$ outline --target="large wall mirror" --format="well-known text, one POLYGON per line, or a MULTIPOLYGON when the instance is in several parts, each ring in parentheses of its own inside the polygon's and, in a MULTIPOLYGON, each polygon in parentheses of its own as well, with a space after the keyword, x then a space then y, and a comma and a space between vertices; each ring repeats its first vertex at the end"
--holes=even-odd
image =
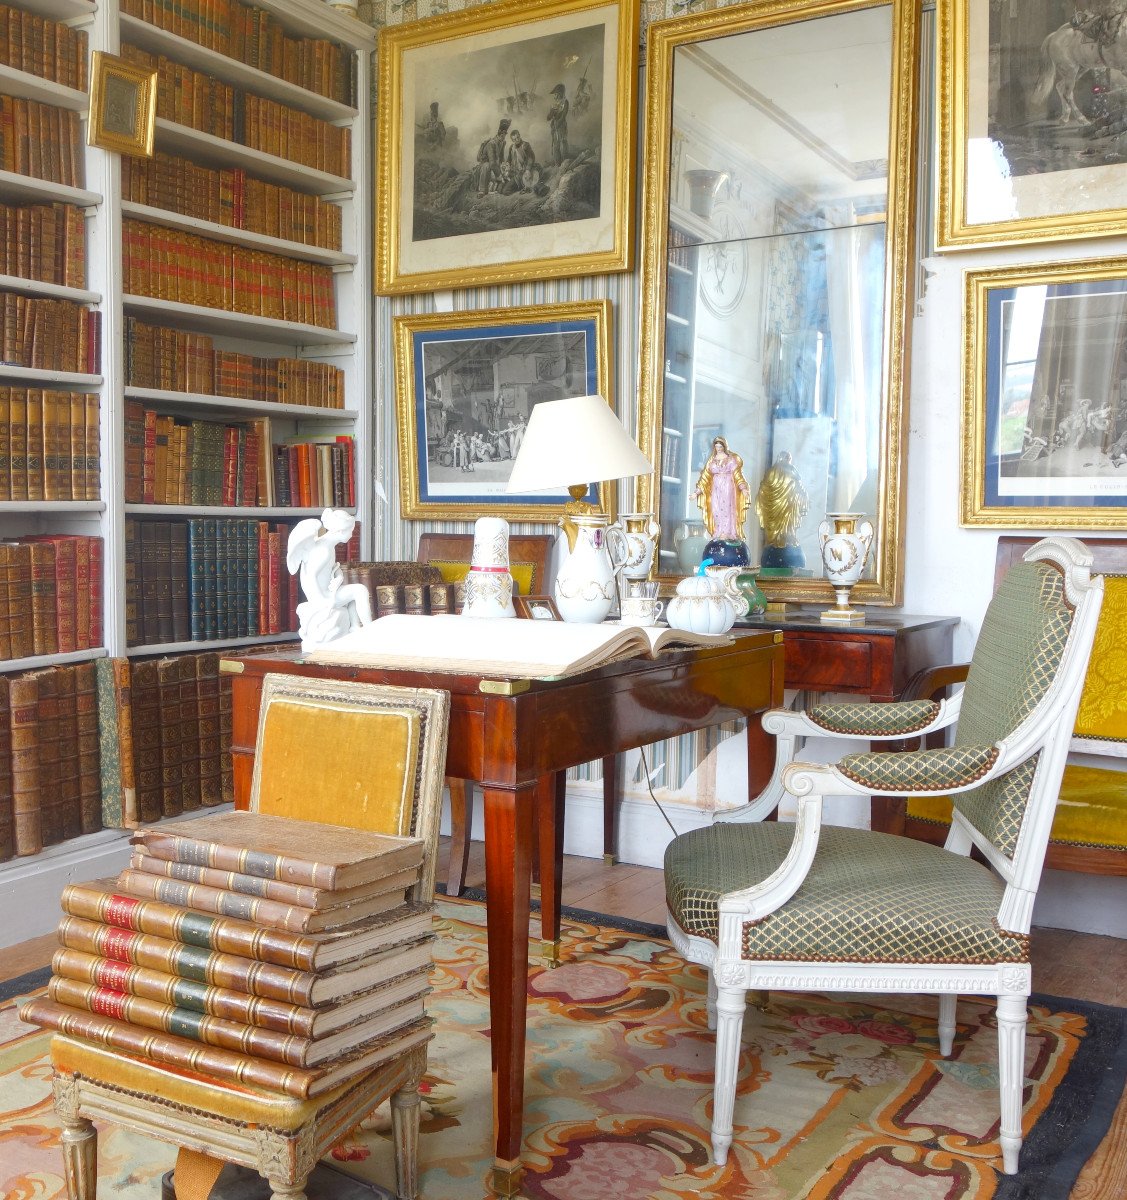
POLYGON ((900 544, 908 270, 912 246, 917 34, 915 4, 826 0, 820 4, 769 0, 654 24, 649 28, 646 104, 640 436, 656 472, 638 481, 637 508, 656 512, 661 526, 659 576, 685 575, 704 542, 697 487, 708 464, 719 464, 725 447, 743 459, 737 521, 754 563, 773 564, 760 582, 770 599, 832 600, 822 574, 818 527, 828 512, 863 512, 876 528, 873 555, 853 598, 862 602, 899 603, 902 577, 900 544))

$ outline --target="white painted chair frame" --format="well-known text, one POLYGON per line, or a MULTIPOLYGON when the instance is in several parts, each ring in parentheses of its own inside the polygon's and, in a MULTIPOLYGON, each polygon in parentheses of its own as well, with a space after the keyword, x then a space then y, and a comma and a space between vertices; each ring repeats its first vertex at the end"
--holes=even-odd
MULTIPOLYGON (((754 961, 741 958, 742 925, 777 910, 795 894, 810 868, 819 840, 825 795, 900 795, 862 789, 831 765, 792 762, 798 737, 852 737, 861 741, 902 740, 903 734, 886 736, 831 734, 801 713, 774 709, 763 718, 764 727, 778 737, 776 770, 765 791, 749 805, 716 814, 716 821, 761 821, 787 792, 797 799, 796 831, 788 856, 774 874, 758 884, 720 897, 718 943, 686 933, 670 915, 667 923, 672 942, 686 958, 709 969, 708 1019, 717 1036, 712 1141, 716 1164, 725 1163, 731 1142, 742 1025, 748 989, 938 994, 938 1031, 941 1054, 949 1055, 953 1045, 958 993, 993 995, 997 1000, 1001 1144, 1005 1174, 1016 1174, 1022 1138, 1021 1122, 1027 999, 1032 989, 1030 964, 976 965, 754 961)), ((1027 561, 1046 560, 1059 564, 1065 573, 1065 595, 1076 611, 1057 675, 1040 702, 1009 738, 997 743, 998 758, 988 772, 969 786, 943 789, 945 794, 967 791, 1008 772, 1041 751, 1013 858, 1004 855, 957 811, 944 849, 965 856, 976 846, 1006 885, 997 920, 1005 931, 1028 935, 1054 810, 1102 601, 1103 578, 1090 578, 1091 554, 1075 539, 1054 537, 1042 540, 1025 555, 1027 561)), ((959 713, 961 694, 941 703, 939 714, 921 734, 953 724, 959 713)))

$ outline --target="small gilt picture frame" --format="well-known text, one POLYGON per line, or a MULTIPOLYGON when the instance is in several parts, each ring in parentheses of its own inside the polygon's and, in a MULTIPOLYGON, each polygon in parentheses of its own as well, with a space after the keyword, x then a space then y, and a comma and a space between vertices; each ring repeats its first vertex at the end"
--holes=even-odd
POLYGON ((549 595, 531 595, 525 596, 514 594, 513 600, 518 618, 557 621, 562 620, 554 599, 549 595))
POLYGON ((153 156, 157 91, 157 72, 144 70, 114 56, 96 50, 93 55, 88 135, 89 144, 122 154, 145 157, 153 156))

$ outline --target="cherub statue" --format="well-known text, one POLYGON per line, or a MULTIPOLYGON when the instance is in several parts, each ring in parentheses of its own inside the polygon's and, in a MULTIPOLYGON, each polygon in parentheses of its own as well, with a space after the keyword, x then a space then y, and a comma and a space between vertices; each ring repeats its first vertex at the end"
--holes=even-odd
POLYGON ((303 650, 313 649, 373 620, 367 586, 360 584, 347 584, 335 555, 335 547, 348 541, 355 526, 355 517, 341 509, 325 509, 320 518, 303 519, 292 528, 287 545, 287 570, 297 576, 306 599, 296 607, 303 650))

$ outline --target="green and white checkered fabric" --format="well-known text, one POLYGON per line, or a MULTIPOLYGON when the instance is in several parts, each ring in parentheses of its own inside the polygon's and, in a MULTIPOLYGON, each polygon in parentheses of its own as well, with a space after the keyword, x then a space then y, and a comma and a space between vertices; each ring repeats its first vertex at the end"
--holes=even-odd
MULTIPOLYGON (((989 606, 975 648, 963 696, 954 744, 984 746, 1009 736, 1046 693, 1058 669, 1075 613, 1064 597, 1063 576, 1051 563, 1019 563, 1008 571, 989 606)), ((1011 855, 1016 845, 1033 776, 1033 764, 1026 764, 1000 779, 953 798, 966 817, 1005 854, 1011 855)))
MULTIPOLYGON (((1028 938, 1003 932, 995 922, 1004 888, 993 872, 973 860, 915 840, 863 830, 824 826, 810 871, 796 894, 779 910, 744 927, 743 956, 750 959, 822 962, 940 963, 973 964, 1028 961, 1028 938)), ((669 846, 664 860, 668 911, 686 932, 716 941, 719 927, 718 902, 722 895, 767 879, 782 862, 794 837, 794 826, 783 823, 718 824, 679 836, 669 846)))
POLYGON ((819 705, 807 711, 807 718, 831 732, 876 736, 898 734, 910 735, 928 726, 938 714, 939 704, 931 699, 891 703, 829 703, 819 705))
POLYGON ((949 789, 969 785, 982 778, 998 758, 998 750, 992 746, 964 746, 906 752, 884 753, 865 752, 845 756, 838 764, 838 769, 857 785, 878 791, 913 792, 943 792, 949 789))

